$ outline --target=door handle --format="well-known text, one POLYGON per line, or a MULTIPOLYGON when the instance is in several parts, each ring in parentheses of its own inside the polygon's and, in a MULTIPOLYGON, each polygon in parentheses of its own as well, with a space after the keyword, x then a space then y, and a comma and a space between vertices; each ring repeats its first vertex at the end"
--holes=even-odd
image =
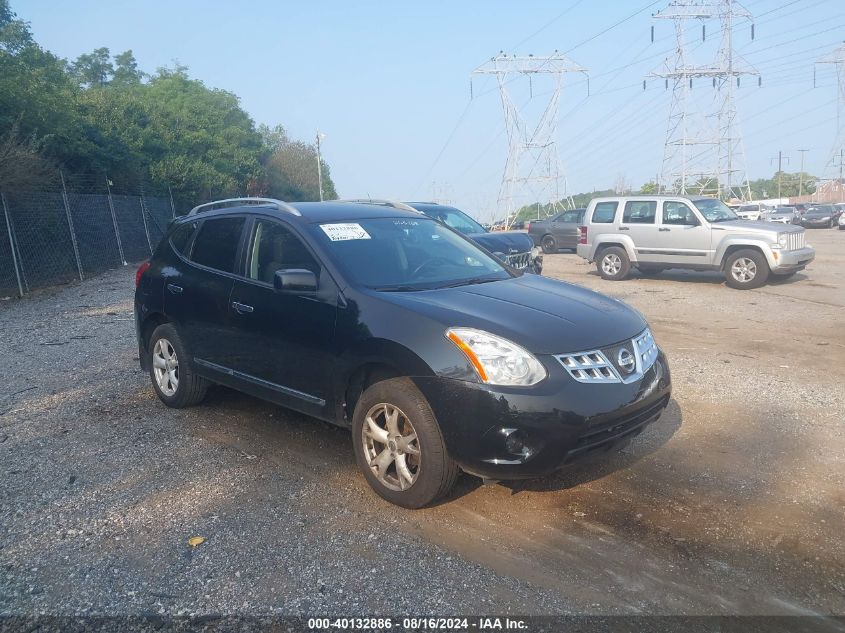
POLYGON ((233 308, 237 313, 241 314, 245 314, 254 312, 254 308, 251 306, 234 301, 231 304, 233 308))
POLYGON ((173 294, 180 294, 183 292, 183 288, 180 286, 173 284, 168 283, 167 285, 167 289, 173 294))
POLYGON ((631 230, 629 229, 631 228, 624 226, 620 226, 622 227, 618 227, 618 230, 623 231, 631 230))
POLYGON ((671 230, 670 228, 664 228, 662 227, 658 229, 661 232, 667 232, 671 230))

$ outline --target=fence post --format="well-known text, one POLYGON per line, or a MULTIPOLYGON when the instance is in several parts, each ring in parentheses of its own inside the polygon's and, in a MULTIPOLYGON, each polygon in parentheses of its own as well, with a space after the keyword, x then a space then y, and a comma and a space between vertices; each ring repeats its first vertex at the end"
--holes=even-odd
POLYGON ((151 254, 153 253, 148 227, 146 216, 145 207, 143 197, 143 193, 139 199, 141 211, 142 218, 149 249, 151 254))
POLYGON ((60 171, 60 175, 62 184, 62 195, 68 223, 80 281, 83 281, 83 274, 80 256, 70 209, 66 188, 65 180, 62 171, 60 171))
POLYGON ((172 190, 170 186, 168 186, 168 190, 170 201, 171 208, 172 212, 172 219, 175 219, 175 207, 172 194, 172 190))
POLYGON ((110 185, 111 184, 106 174, 106 180, 108 196, 108 202, 112 219, 117 244, 121 261, 124 266, 127 266, 127 264, 124 253, 121 239, 119 233, 119 229, 116 217, 110 185))
POLYGON ((20 271, 18 265, 14 240, 13 238, 12 231, 5 194, 0 193, 0 199, 2 203, 11 251, 12 258, 20 297, 23 297, 23 287, 22 287, 20 271))

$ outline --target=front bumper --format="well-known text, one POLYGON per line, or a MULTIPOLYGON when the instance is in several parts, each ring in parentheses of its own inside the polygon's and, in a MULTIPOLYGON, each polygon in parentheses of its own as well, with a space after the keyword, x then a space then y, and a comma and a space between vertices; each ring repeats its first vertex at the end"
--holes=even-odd
POLYGON ((626 443, 662 414, 670 399, 671 381, 667 361, 661 352, 651 368, 638 380, 632 383, 587 384, 574 381, 553 356, 538 356, 550 375, 540 384, 526 388, 497 387, 440 377, 417 377, 412 379, 429 402, 438 420, 449 454, 465 471, 478 476, 494 479, 521 479, 543 476, 587 455, 607 451, 626 443), (512 435, 523 447, 518 451, 507 441, 512 435))
POLYGON ((831 219, 829 218, 825 220, 815 220, 803 219, 799 222, 801 226, 807 228, 826 228, 830 227, 831 223, 831 219))
POLYGON ((815 258, 815 250, 811 247, 806 247, 801 249, 789 251, 784 250, 772 251, 775 258, 775 264, 770 266, 772 272, 777 273, 795 272, 801 270, 815 258))

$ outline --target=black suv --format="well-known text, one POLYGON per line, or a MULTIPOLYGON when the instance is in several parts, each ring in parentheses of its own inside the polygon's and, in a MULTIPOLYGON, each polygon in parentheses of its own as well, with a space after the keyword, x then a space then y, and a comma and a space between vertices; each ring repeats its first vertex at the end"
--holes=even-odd
POLYGON ((454 207, 430 202, 408 202, 407 205, 465 235, 502 260, 510 266, 519 270, 541 274, 543 265, 543 256, 527 233, 519 231, 489 231, 466 213, 454 207))
POLYGON ((584 455, 623 444, 660 415, 670 399, 669 369, 642 316, 622 303, 580 287, 505 267, 463 235, 421 214, 382 205, 333 202, 288 204, 281 201, 249 198, 208 203, 175 221, 150 261, 140 266, 136 278, 135 315, 141 365, 150 372, 155 391, 166 406, 181 407, 200 403, 211 383, 223 384, 350 429, 356 458, 368 482, 383 498, 406 507, 420 507, 447 493, 461 470, 492 480, 542 476, 584 455))

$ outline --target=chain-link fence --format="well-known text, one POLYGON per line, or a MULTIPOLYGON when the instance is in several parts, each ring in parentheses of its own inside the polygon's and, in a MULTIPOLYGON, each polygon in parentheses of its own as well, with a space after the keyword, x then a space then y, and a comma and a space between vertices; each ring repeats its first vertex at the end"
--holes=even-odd
POLYGON ((175 212, 172 197, 113 194, 110 189, 103 193, 84 193, 70 192, 62 185, 60 192, 0 192, 2 219, 0 237, 0 297, 24 294, 36 289, 86 278, 111 268, 148 258, 160 240, 175 212))

